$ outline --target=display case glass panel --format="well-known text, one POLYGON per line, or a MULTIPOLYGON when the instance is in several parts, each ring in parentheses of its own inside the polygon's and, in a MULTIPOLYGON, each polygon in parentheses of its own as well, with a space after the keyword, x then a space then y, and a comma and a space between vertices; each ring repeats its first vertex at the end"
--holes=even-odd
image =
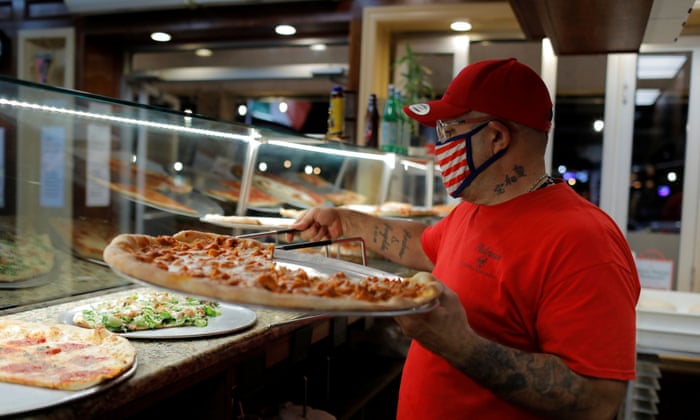
POLYGON ((0 275, 0 310, 10 310, 130 284, 114 274, 101 259, 101 249, 118 233, 172 234, 186 228, 234 234, 278 226, 268 220, 285 220, 289 225, 295 216, 283 217, 283 210, 302 210, 315 206, 357 205, 372 209, 388 200, 406 201, 408 205, 424 206, 433 202, 434 166, 429 159, 415 160, 340 143, 253 127, 7 78, 0 78, 0 245, 2 256, 0 275), (246 223, 220 223, 212 219, 231 216, 246 219, 246 223))

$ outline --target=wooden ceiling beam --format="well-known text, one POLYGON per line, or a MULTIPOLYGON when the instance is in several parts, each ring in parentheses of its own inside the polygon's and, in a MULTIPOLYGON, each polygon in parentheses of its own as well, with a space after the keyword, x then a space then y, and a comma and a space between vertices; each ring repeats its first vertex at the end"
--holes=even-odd
POLYGON ((509 0, 512 8, 527 38, 535 40, 546 37, 550 39, 555 53, 559 55, 638 52, 642 42, 651 11, 653 0, 597 0, 575 1, 547 0, 509 0))

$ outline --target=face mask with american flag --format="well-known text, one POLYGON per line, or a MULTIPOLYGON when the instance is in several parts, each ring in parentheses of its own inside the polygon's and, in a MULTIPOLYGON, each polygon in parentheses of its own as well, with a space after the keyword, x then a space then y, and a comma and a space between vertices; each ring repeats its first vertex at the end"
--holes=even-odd
POLYGON ((504 154, 507 149, 502 150, 493 155, 478 167, 474 167, 472 152, 472 137, 481 130, 487 126, 490 121, 486 121, 467 132, 436 143, 435 151, 441 170, 443 182, 448 194, 454 198, 458 198, 463 190, 484 170, 504 154))

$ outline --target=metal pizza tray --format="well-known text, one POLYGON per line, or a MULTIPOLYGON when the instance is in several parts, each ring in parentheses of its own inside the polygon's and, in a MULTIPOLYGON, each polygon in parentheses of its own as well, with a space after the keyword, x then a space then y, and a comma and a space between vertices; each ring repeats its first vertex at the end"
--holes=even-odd
MULTIPOLYGON (((204 327, 188 326, 126 332, 117 334, 132 339, 141 339, 145 340, 158 339, 172 339, 199 338, 232 333, 245 329, 255 324, 257 317, 255 312, 247 308, 236 305, 222 303, 220 305, 221 315, 208 318, 208 325, 204 327)), ((74 325, 73 320, 74 315, 82 310, 89 309, 94 305, 87 304, 74 308, 59 315, 59 322, 70 325, 74 325)))
POLYGON ((273 228, 278 228, 289 227, 294 223, 296 219, 289 218, 273 217, 249 216, 243 216, 259 222, 259 224, 254 224, 235 222, 231 222, 219 220, 214 220, 207 218, 208 214, 200 218, 200 221, 223 227, 232 228, 238 228, 252 230, 267 230, 273 228))
MULTIPOLYGON (((300 252, 276 249, 274 255, 274 260, 279 264, 294 269, 300 268, 304 270, 311 276, 317 275, 326 277, 339 272, 345 272, 352 280, 370 276, 396 278, 401 280, 401 277, 391 273, 369 267, 338 259, 326 257, 315 254, 309 254, 300 252)), ((335 316, 394 316, 424 313, 435 309, 439 304, 439 299, 434 300, 419 306, 403 309, 395 309, 349 310, 345 309, 331 310, 326 309, 322 310, 305 309, 301 310, 297 308, 235 302, 228 302, 255 308, 301 312, 307 314, 335 316)), ((154 287, 174 292, 183 293, 179 290, 167 288, 150 283, 146 280, 138 279, 128 275, 112 267, 113 271, 118 275, 132 282, 150 287, 154 287)), ((206 299, 218 299, 214 296, 197 296, 206 299)), ((194 294, 188 292, 188 295, 195 296, 194 294)))
POLYGON ((131 368, 118 377, 93 387, 77 391, 56 390, 52 389, 0 382, 0 416, 5 416, 29 412, 54 406, 102 392, 127 380, 136 372, 137 366, 137 360, 135 360, 131 368))

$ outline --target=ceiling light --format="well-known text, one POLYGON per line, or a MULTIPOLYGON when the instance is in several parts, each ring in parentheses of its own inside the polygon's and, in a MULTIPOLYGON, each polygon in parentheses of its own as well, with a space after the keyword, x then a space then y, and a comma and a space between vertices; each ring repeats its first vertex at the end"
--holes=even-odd
POLYGON ((152 32, 150 36, 152 40, 159 42, 167 42, 171 40, 171 35, 167 33, 163 32, 152 32))
POLYGON ((685 55, 640 55, 638 58, 638 62, 637 75, 638 79, 674 79, 687 60, 685 55))
POLYGON ((310 49, 314 51, 325 51, 327 48, 326 44, 321 43, 318 43, 310 45, 310 49))
POLYGON ((293 35, 296 33, 296 28, 290 25, 279 25, 275 27, 275 32, 280 35, 288 36, 293 35))
POLYGON ((638 106, 645 106, 654 105, 660 94, 660 89, 637 89, 635 93, 635 104, 638 106))
POLYGON ((472 24, 466 21, 456 21, 451 23, 450 28, 455 31, 465 32, 466 31, 470 31, 472 28, 472 24))
POLYGON ((195 54, 200 57, 208 57, 212 55, 213 54, 212 50, 205 48, 198 48, 200 49, 195 50, 195 54))

